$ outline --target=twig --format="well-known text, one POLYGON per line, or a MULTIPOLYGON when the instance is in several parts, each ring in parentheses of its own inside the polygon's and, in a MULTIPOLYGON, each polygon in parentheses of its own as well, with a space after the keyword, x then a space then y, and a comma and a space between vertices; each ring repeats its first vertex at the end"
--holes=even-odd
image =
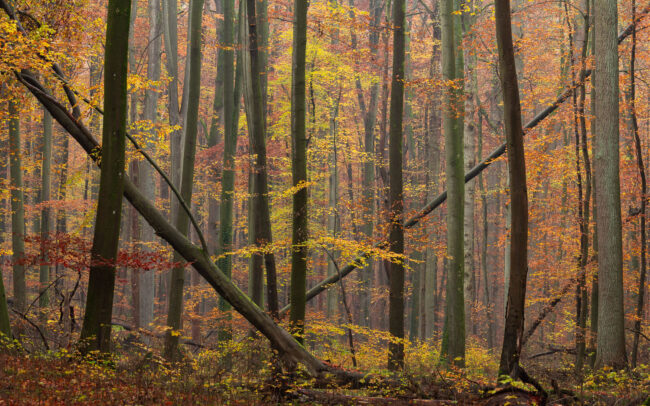
POLYGON ((30 320, 25 314, 17 310, 12 306, 11 305, 10 309, 35 328, 39 334, 42 340, 46 350, 50 351, 50 348, 47 342, 47 340, 43 332, 39 326, 35 323, 30 320))

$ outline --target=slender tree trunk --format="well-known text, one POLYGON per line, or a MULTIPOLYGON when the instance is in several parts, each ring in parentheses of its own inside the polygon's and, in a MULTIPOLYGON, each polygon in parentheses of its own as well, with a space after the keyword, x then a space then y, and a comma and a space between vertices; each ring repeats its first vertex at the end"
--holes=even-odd
POLYGON ((464 221, 464 192, 462 118, 458 117, 458 109, 462 104, 457 90, 453 81, 462 80, 462 72, 457 72, 455 29, 454 4, 453 0, 441 0, 440 7, 442 34, 442 78, 450 83, 444 88, 443 101, 443 130, 445 137, 446 173, 448 193, 447 228, 447 258, 448 256, 445 323, 441 352, 441 359, 459 366, 465 366, 465 317, 463 284, 464 274, 463 225, 464 221))
POLYGON ((588 293, 586 281, 586 269, 589 253, 589 235, 591 188, 591 164, 588 151, 585 112, 586 88, 585 90, 586 64, 588 44, 590 17, 590 11, 589 0, 586 0, 582 34, 581 38, 582 44, 580 56, 580 67, 578 79, 579 85, 575 108, 576 130, 576 157, 578 176, 579 202, 579 211, 580 250, 577 292, 577 307, 576 318, 577 322, 576 339, 576 370, 581 371, 583 367, 586 349, 586 331, 588 304, 588 293), (580 172, 580 160, 581 156, 584 163, 585 180, 583 184, 580 172), (584 198, 581 192, 584 184, 584 198))
POLYGON ((44 108, 43 117, 43 139, 42 160, 41 181, 42 185, 41 194, 41 201, 44 205, 41 211, 41 262, 39 274, 39 282, 40 286, 39 291, 40 296, 39 301, 39 306, 41 310, 41 318, 45 315, 44 310, 49 306, 50 296, 49 288, 50 278, 50 262, 49 251, 50 247, 52 218, 49 202, 51 199, 51 181, 52 139, 52 117, 44 108))
MULTIPOLYGON (((161 62, 160 58, 161 46, 161 30, 160 0, 148 0, 149 34, 147 77, 148 81, 159 81, 161 74, 161 62)), ((140 327, 148 329, 152 327, 154 319, 154 300, 155 270, 142 270, 139 277, 139 305, 140 327)), ((158 92, 153 89, 147 89, 145 93, 143 118, 151 124, 151 136, 155 133, 157 118, 158 92)), ((140 184, 144 195, 152 201, 155 197, 155 185, 153 171, 149 164, 145 162, 140 169, 140 184)), ((154 242, 155 238, 153 227, 141 220, 141 234, 142 250, 151 251, 149 243, 154 242)), ((148 138, 145 147, 149 154, 154 153, 155 143, 148 140, 154 137, 148 138)))
MULTIPOLYGON (((182 127, 182 118, 179 103, 179 95, 178 84, 180 79, 178 69, 178 38, 177 7, 177 0, 162 0, 162 9, 163 33, 167 73, 170 77, 170 81, 167 89, 168 95, 168 105, 169 125, 173 128, 180 126, 182 127)), ((181 171, 181 152, 182 129, 176 129, 170 133, 171 175, 171 179, 173 184, 177 187, 179 186, 181 171)), ((171 204, 172 218, 176 218, 175 208, 175 204, 171 204)), ((172 202, 176 199, 172 197, 172 202)))
POLYGON ((294 7, 292 83, 291 114, 292 152, 292 170, 293 186, 296 190, 293 195, 292 249, 291 286, 290 298, 291 308, 290 319, 294 333, 298 340, 302 343, 304 332, 306 280, 308 253, 307 241, 308 237, 308 201, 307 174, 307 143, 305 123, 306 112, 305 67, 307 36, 307 18, 308 0, 294 0, 294 7))
MULTIPOLYGON (((630 79, 629 99, 631 128, 634 136, 638 170, 641 182, 640 223, 641 265, 639 280, 638 296, 636 306, 636 316, 634 324, 634 335, 631 359, 631 365, 634 369, 637 364, 639 342, 644 314, 644 305, 647 261, 646 256, 647 247, 646 228, 647 183, 642 148, 636 111, 636 103, 635 72, 637 39, 635 29, 632 34, 632 47, 630 59, 630 67, 629 71, 630 79)), ((632 0, 632 16, 634 21, 636 16, 636 1, 632 0)))
MULTIPOLYGON (((181 198, 186 202, 190 203, 192 198, 196 144, 198 124, 198 113, 200 94, 201 56, 201 34, 203 7, 203 0, 190 0, 190 44, 188 56, 188 69, 190 70, 188 96, 187 115, 184 127, 184 138, 181 179, 181 198)), ((169 292, 169 305, 167 319, 168 330, 165 336, 165 357, 170 360, 176 359, 180 332, 182 325, 182 311, 183 291, 185 275, 185 267, 181 266, 173 269, 169 292)), ((177 202, 175 224, 177 229, 186 236, 188 235, 189 217, 177 202)), ((181 255, 176 252, 174 262, 182 262, 181 255)))
MULTIPOLYGON (((239 108, 239 100, 235 100, 234 78, 235 67, 234 63, 235 49, 234 32, 234 0, 224 0, 223 5, 223 19, 221 41, 223 48, 220 55, 222 62, 220 68, 222 72, 221 76, 223 81, 221 87, 223 91, 222 95, 224 132, 223 166, 221 178, 220 227, 220 234, 217 247, 218 266, 226 276, 231 277, 232 269, 232 259, 231 254, 233 242, 233 211, 235 172, 235 158, 237 139, 237 124, 234 119, 239 117, 234 108, 239 108)), ((232 336, 227 327, 219 332, 220 339, 227 340, 232 336)), ((226 301, 220 297, 219 306, 221 311, 227 312, 230 308, 226 301)))
MULTIPOLYGON (((491 300, 490 293, 490 288, 491 284, 489 279, 488 256, 489 227, 488 216, 488 200, 485 175, 481 174, 479 178, 478 184, 482 208, 481 212, 482 234, 480 252, 482 275, 483 273, 484 306, 486 310, 487 328, 487 345, 490 350, 496 348, 495 338, 496 328, 494 314, 494 305, 491 300)), ((478 156, 482 156, 483 146, 483 125, 482 116, 479 115, 477 129, 478 151, 478 156)))
MULTIPOLYGON (((252 0, 246 0, 246 6, 248 24, 249 54, 248 62, 249 68, 247 73, 248 85, 245 95, 250 107, 248 111, 253 114, 247 114, 249 127, 250 143, 252 151, 255 156, 253 167, 253 182, 254 188, 253 199, 255 243, 261 251, 266 246, 272 243, 269 202, 264 111, 264 100, 261 79, 262 68, 258 46, 259 42, 258 29, 258 21, 256 17, 256 2, 252 0)), ((277 278, 274 254, 269 252, 255 254, 263 256, 267 277, 267 305, 270 312, 274 317, 278 315, 277 278)))
POLYGON ((393 0, 393 69, 391 87, 389 131, 389 206, 390 210, 389 237, 389 248, 392 254, 399 256, 390 262, 389 319, 389 332, 394 339, 389 342, 388 369, 393 370, 399 370, 404 367, 404 258, 400 257, 404 255, 403 201, 402 146, 403 136, 404 84, 405 38, 406 25, 405 12, 405 0, 393 0))
MULTIPOLYGON (((331 237, 337 238, 339 231, 338 194, 339 179, 338 172, 338 153, 336 119, 333 114, 335 110, 332 108, 332 117, 330 121, 330 135, 332 146, 332 150, 330 154, 330 165, 328 200, 329 210, 327 222, 328 231, 331 237)), ((327 297, 326 316, 331 322, 336 323, 336 319, 339 299, 338 289, 329 289, 327 293, 327 297)), ((327 276, 329 277, 338 274, 337 267, 335 263, 338 253, 333 251, 332 258, 327 254, 327 276)))
POLYGON ((8 109, 9 119, 8 123, 9 133, 9 152, 11 199, 12 235, 12 247, 13 255, 12 259, 13 277, 13 289, 14 305, 17 310, 23 312, 26 307, 26 292, 25 269, 24 258, 25 260, 25 247, 24 243, 25 235, 24 204, 23 178, 22 167, 22 158, 23 151, 21 147, 20 120, 19 122, 20 113, 16 100, 10 99, 8 103, 8 109))
MULTIPOLYGON (((455 31, 457 70, 456 74, 462 85, 459 104, 463 103, 461 112, 458 119, 461 120, 463 145, 464 169, 468 171, 476 165, 475 143, 476 133, 476 124, 474 120, 475 110, 474 99, 476 84, 475 71, 475 57, 472 50, 463 49, 463 36, 471 33, 472 19, 468 12, 455 17, 455 31)), ((471 180, 465 184, 464 201, 463 237, 464 241, 464 275, 465 331, 468 335, 475 328, 472 320, 475 297, 476 297, 474 248, 474 217, 475 195, 475 181, 471 180)), ((460 2, 456 0, 456 8, 460 10, 460 2)))
MULTIPOLYGON (((235 52, 227 47, 223 23, 229 18, 226 14, 225 5, 226 1, 214 0, 216 14, 215 23, 217 30, 217 42, 219 46, 217 53, 217 73, 216 73, 212 116, 210 122, 210 128, 207 137, 207 147, 212 148, 221 142, 223 133, 221 125, 225 126, 224 119, 224 86, 225 57, 227 52, 235 52)), ((206 235, 208 246, 212 252, 216 253, 218 249, 220 235, 219 232, 220 212, 221 212, 219 199, 215 198, 213 194, 209 193, 207 200, 208 209, 207 228, 207 235, 206 235)), ((217 171, 216 162, 210 168, 210 174, 213 177, 215 185, 220 181, 219 176, 223 174, 223 167, 220 175, 217 171)), ((232 21, 232 14, 229 19, 232 21)), ((229 43, 232 45, 232 39, 229 43)))
POLYGON ((125 164, 125 143, 127 108, 126 82, 128 66, 128 35, 130 19, 130 0, 109 0, 108 9, 105 56, 104 103, 105 117, 102 138, 101 173, 95 229, 91 251, 91 263, 86 308, 80 339, 89 341, 81 345, 84 350, 98 350, 102 352, 109 352, 114 288, 115 284, 115 261, 118 249, 125 164))
POLYGON ((619 94, 617 35, 617 0, 596 0, 594 5, 595 17, 595 71, 594 75, 595 101, 594 175, 596 182, 596 203, 599 209, 596 219, 599 232, 598 248, 599 296, 599 311, 596 365, 624 368, 627 364, 625 347, 622 260, 622 235, 619 170, 619 94))
MULTIPOLYGON (((6 294, 2 275, 0 275, 0 335, 4 335, 10 339, 12 336, 6 294)), ((6 225, 4 214, 0 216, 2 228, 0 230, 4 234, 6 231, 6 225)), ((0 166, 5 177, 8 167, 7 161, 4 161, 0 166)), ((6 93, 4 84, 0 86, 0 97, 4 97, 6 93)), ((6 199, 2 199, 0 202, 3 211, 6 207, 6 199)), ((5 140, 0 144, 2 147, 2 152, 5 152, 7 144, 5 140)), ((1 254, 0 260, 5 260, 5 256, 1 254)), ((8 153, 11 153, 9 149, 8 153)))
POLYGON ((512 228, 510 236, 511 252, 511 270, 504 333, 504 337, 499 370, 500 375, 512 373, 518 364, 521 351, 521 337, 523 333, 526 284, 527 273, 528 205, 523 135, 517 73, 512 37, 509 0, 495 0, 496 34, 499 53, 499 65, 504 104, 504 123, 507 143, 512 228))
MULTIPOLYGON (((249 194, 248 205, 248 244, 256 247, 257 233, 255 229, 257 218, 260 214, 256 210, 254 155, 252 144, 252 133, 256 123, 263 125, 264 123, 260 116, 255 116, 254 111, 254 104, 251 72, 250 53, 242 50, 241 55, 244 90, 244 101, 249 137, 249 153, 251 158, 248 179, 248 190, 249 194)), ((262 252, 254 252, 251 256, 249 262, 249 294, 252 299, 258 306, 263 307, 264 299, 264 269, 263 256, 262 252)), ((240 12, 240 20, 239 27, 242 46, 244 49, 249 43, 249 30, 247 13, 245 1, 240 1, 239 14, 240 12)))

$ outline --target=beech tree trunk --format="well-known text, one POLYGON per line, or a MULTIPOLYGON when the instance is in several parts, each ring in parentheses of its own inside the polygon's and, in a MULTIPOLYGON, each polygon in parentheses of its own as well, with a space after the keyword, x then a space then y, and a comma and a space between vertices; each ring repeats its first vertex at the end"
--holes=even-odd
POLYGON ((389 229, 389 248, 392 254, 399 256, 390 262, 389 285, 389 332, 394 339, 389 342, 388 355, 388 369, 393 370, 401 370, 404 365, 404 283, 405 276, 404 269, 404 239, 403 216, 404 205, 403 198, 403 178, 402 167, 403 153, 402 149, 403 135, 404 88, 405 36, 406 27, 405 10, 405 0, 393 0, 393 67, 391 87, 389 130, 389 200, 390 218, 389 229))
POLYGON ((307 35, 307 18, 308 0, 294 0, 293 46, 292 83, 291 114, 292 154, 292 174, 294 191, 293 198, 292 247, 291 254, 291 288, 290 297, 291 309, 290 318, 294 335, 302 343, 304 332, 306 280, 307 271, 308 249, 307 245, 308 235, 308 189, 306 184, 307 180, 307 143, 305 123, 306 111, 305 80, 305 68, 307 35))
POLYGON ((21 146, 20 123, 20 112, 18 108, 17 100, 10 99, 8 103, 8 109, 9 119, 8 123, 9 135, 9 151, 11 199, 12 237, 12 247, 13 255, 12 259, 13 279, 13 291, 14 305, 17 310, 23 312, 26 307, 26 288, 24 259, 25 255, 25 233, 23 179, 21 158, 23 151, 21 146))
POLYGON ((50 294, 49 286, 50 280, 50 273, 49 242, 51 238, 52 219, 51 210, 48 203, 51 199, 51 181, 52 139, 52 116, 44 108, 43 115, 43 133, 42 156, 41 183, 41 203, 45 203, 41 211, 41 225, 40 229, 41 243, 41 263, 39 271, 39 307, 41 310, 41 319, 45 315, 44 310, 49 306, 50 294))
POLYGON ((102 352, 109 352, 114 288, 115 284, 115 263, 118 247, 125 173, 125 145, 127 106, 127 97, 126 84, 128 65, 128 37, 131 0, 109 0, 108 10, 104 67, 105 71, 104 82, 104 107, 105 117, 102 138, 101 170, 98 202, 93 243, 91 250, 91 263, 85 314, 80 338, 84 351, 98 350, 102 352))
POLYGON ((449 83, 444 89, 443 98, 443 130, 445 137, 446 177, 448 192, 447 227, 447 255, 448 259, 445 320, 441 350, 441 359, 446 362, 453 363, 459 366, 465 366, 465 335, 464 272, 464 243, 463 239, 464 209, 463 202, 464 198, 462 117, 458 117, 462 101, 453 81, 462 80, 463 73, 457 71, 458 65, 456 58, 455 21, 453 0, 441 0, 440 9, 442 33, 442 78, 449 83))
POLYGON ((599 302, 597 349, 596 366, 609 366, 617 369, 626 367, 627 361, 625 346, 624 321, 622 251, 622 235, 619 166, 619 88, 617 34, 617 0, 596 0, 594 5, 595 19, 595 71, 594 75, 595 99, 594 175, 596 182, 595 194, 598 211, 596 219, 599 235, 598 244, 599 302))
MULTIPOLYGON (((234 0, 224 0, 223 5, 223 14, 224 18, 222 26, 221 43, 224 48, 220 51, 222 62, 219 68, 222 72, 221 77, 223 81, 221 85, 222 94, 224 133, 224 148, 222 165, 220 213, 219 224, 219 237, 217 247, 217 253, 219 268, 230 278, 232 271, 232 258, 230 254, 233 244, 233 210, 235 175, 235 158, 238 130, 235 120, 239 116, 235 109, 239 109, 239 100, 235 99, 234 66, 235 45, 234 36, 234 0)), ((219 335, 222 340, 229 339, 231 335, 228 325, 226 328, 221 330, 219 335)), ((220 297, 219 306, 221 311, 227 311, 231 308, 224 299, 220 297)))
POLYGON ((521 350, 521 338, 523 333, 527 271, 528 213, 528 204, 522 122, 517 73, 512 38, 509 0, 495 0, 496 35, 499 52, 499 64, 504 110, 504 124, 506 136, 510 190, 511 224, 510 243, 511 247, 510 258, 511 263, 510 284, 508 292, 503 343, 498 375, 512 374, 518 364, 521 350))
MULTIPOLYGON (((198 113, 200 94, 201 57, 201 34, 203 7, 203 0, 190 0, 190 44, 188 56, 189 82, 189 89, 185 90, 188 94, 187 114, 184 129, 184 141, 182 157, 181 188, 180 193, 183 200, 187 203, 191 203, 194 178, 194 168, 198 122, 198 113)), ((181 266, 173 269, 169 291, 169 303, 167 319, 168 329, 165 336, 165 357, 170 360, 176 359, 180 332, 182 325, 183 290, 185 275, 185 267, 181 266)), ((189 214, 180 207, 180 203, 174 200, 177 205, 175 223, 176 228, 186 236, 188 235, 189 219, 189 214)), ((183 258, 179 253, 175 253, 173 262, 182 262, 183 258)))
MULTIPOLYGON (((268 189, 268 184, 264 112, 265 108, 265 101, 261 79, 263 66, 259 49, 258 22, 256 15, 256 0, 246 0, 249 48, 246 77, 247 81, 245 100, 249 107, 247 115, 248 119, 250 143, 251 149, 255 157, 253 164, 253 190, 254 234, 255 243, 260 251, 272 242, 268 189)), ((256 256, 262 256, 267 276, 267 305, 270 312, 274 316, 278 314, 277 280, 275 258, 272 252, 257 252, 256 256)))
MULTIPOLYGON (((636 111, 636 104, 635 99, 636 95, 635 76, 636 52, 637 41, 636 40, 636 28, 632 34, 632 49, 630 59, 630 69, 629 73, 630 79, 629 102, 630 100, 630 126, 633 132, 638 169, 641 182, 640 223, 641 267, 639 277, 638 290, 638 294, 636 306, 636 318, 634 324, 634 335, 631 359, 631 363, 632 369, 636 367, 637 363, 639 342, 644 314, 645 285, 646 281, 647 263, 646 253, 647 249, 646 226, 647 184, 643 154, 636 111)), ((636 16, 636 1, 632 0, 632 12, 633 20, 636 16)))

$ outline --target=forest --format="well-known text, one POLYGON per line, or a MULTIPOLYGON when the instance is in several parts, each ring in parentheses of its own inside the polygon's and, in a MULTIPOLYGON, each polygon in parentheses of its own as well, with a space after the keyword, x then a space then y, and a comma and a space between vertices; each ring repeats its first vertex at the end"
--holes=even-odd
POLYGON ((648 253, 646 164, 650 158, 650 2, 639 0, 0 0, 0 405, 72 404, 561 405, 650 405, 650 307, 646 302, 648 253))

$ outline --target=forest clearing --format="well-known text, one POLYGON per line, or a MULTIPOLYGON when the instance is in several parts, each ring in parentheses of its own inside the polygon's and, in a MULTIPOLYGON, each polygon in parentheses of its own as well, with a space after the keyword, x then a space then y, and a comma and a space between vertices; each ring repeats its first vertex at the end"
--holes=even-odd
POLYGON ((647 165, 650 137, 650 2, 637 0, 0 0, 0 156, 0 334, 0 404, 207 404, 540 405, 551 404, 650 405, 650 321, 647 300, 647 165))

